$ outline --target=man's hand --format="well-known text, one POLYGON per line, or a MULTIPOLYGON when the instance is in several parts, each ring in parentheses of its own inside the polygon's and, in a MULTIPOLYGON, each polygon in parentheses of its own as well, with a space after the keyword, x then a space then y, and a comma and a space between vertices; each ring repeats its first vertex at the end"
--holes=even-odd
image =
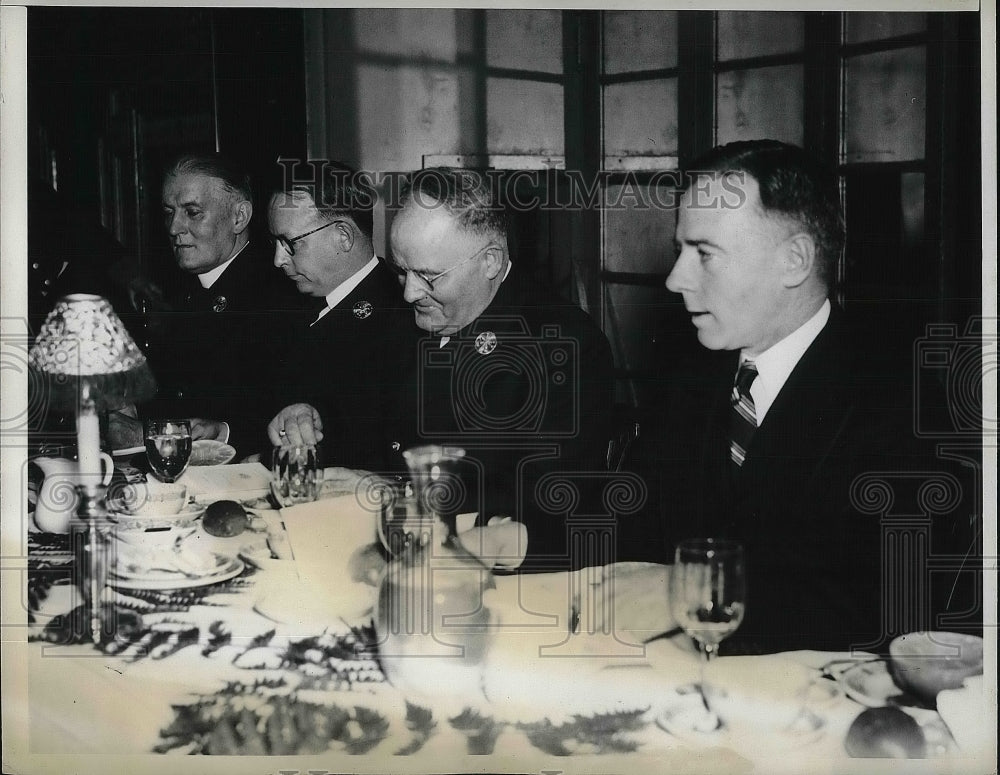
POLYGON ((224 442, 228 441, 229 429, 228 425, 224 422, 211 420, 200 418, 189 418, 191 429, 191 437, 193 441, 202 439, 219 440, 224 442))
POLYGON ((458 535, 458 539, 466 550, 480 558, 483 563, 492 568, 511 569, 519 567, 525 558, 528 540, 527 528, 522 524, 507 517, 494 516, 489 520, 487 526, 474 527, 458 535))
POLYGON ((286 407, 280 411, 268 425, 268 434, 272 444, 276 446, 289 445, 313 445, 323 440, 322 421, 318 411, 309 404, 297 403, 286 407))
POLYGON ((136 418, 135 406, 131 405, 120 410, 110 412, 108 418, 108 440, 113 450, 140 448, 144 446, 144 432, 143 423, 136 418))

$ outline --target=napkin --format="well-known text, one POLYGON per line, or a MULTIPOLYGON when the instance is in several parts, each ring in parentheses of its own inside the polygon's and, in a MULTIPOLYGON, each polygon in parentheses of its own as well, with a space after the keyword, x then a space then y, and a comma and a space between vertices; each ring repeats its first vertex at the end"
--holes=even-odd
MULTIPOLYGON (((984 679, 981 675, 965 679, 962 688, 942 691, 937 695, 937 709, 962 752, 967 755, 981 754, 989 751, 992 740, 992 735, 996 733, 996 718, 990 719, 991 715, 984 704, 984 679)), ((996 708, 995 700, 993 706, 994 712, 996 708)))
POLYGON ((189 467, 179 481, 187 487, 189 495, 199 502, 209 503, 219 500, 242 500, 265 496, 269 493, 271 474, 261 463, 241 463, 239 464, 189 467))
POLYGON ((377 549, 376 514, 362 505, 354 495, 345 495, 290 507, 280 510, 299 579, 299 588, 287 596, 292 605, 297 596, 299 606, 308 607, 312 612, 310 619, 314 621, 326 617, 331 623, 342 620, 352 624, 366 624, 370 617, 384 560, 377 549))
POLYGON ((496 578, 496 587, 488 596, 494 634, 483 670, 483 688, 492 712, 503 718, 519 719, 549 717, 555 724, 576 714, 625 712, 649 708, 683 685, 697 680, 700 667, 698 655, 667 640, 642 642, 672 627, 672 619, 666 609, 664 566, 629 564, 584 569, 573 573, 535 574, 496 578))

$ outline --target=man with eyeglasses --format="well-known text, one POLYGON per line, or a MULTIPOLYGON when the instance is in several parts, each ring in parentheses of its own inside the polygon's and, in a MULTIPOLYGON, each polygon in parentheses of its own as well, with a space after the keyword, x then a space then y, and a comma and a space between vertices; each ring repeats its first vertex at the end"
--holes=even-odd
POLYGON ((192 437, 220 440, 232 444, 240 457, 252 455, 266 445, 265 429, 273 401, 274 377, 280 372, 288 337, 289 314, 302 309, 300 297, 282 283, 271 262, 266 238, 251 238, 253 196, 249 176, 235 161, 219 154, 185 154, 175 159, 166 170, 162 190, 163 218, 174 261, 180 270, 174 290, 150 310, 149 356, 160 387, 157 397, 142 409, 147 416, 175 416, 192 418, 192 437))
POLYGON ((527 559, 521 569, 554 569, 593 563, 596 559, 572 554, 566 517, 608 514, 599 502, 613 396, 611 351, 604 334, 581 308, 544 290, 525 268, 512 262, 507 237, 507 212, 497 201, 487 175, 466 170, 429 169, 413 174, 401 193, 401 207, 391 226, 392 266, 422 337, 399 396, 398 423, 390 442, 403 449, 426 442, 464 448, 465 510, 477 512, 479 526, 509 517, 527 527, 527 559))
POLYGON ((293 402, 278 411, 267 428, 273 445, 321 442, 324 464, 378 471, 386 469, 386 450, 382 440, 389 386, 398 376, 400 362, 408 357, 415 338, 394 276, 376 255, 373 246, 373 209, 375 194, 356 171, 338 162, 324 160, 295 165, 286 160, 279 164, 282 179, 268 206, 268 221, 273 244, 273 263, 294 283, 298 292, 315 300, 317 308, 300 321, 294 336, 292 366, 283 373, 280 396, 293 402))

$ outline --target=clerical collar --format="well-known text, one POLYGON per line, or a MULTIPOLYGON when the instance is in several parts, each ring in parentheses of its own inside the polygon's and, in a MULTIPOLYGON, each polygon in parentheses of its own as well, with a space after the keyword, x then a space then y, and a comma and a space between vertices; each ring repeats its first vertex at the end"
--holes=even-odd
MULTIPOLYGON (((439 343, 439 349, 444 348, 450 341, 452 335, 441 336, 439 343)), ((505 270, 504 278, 501 280, 501 284, 506 281, 510 273, 512 266, 512 261, 508 260, 508 264, 505 270)))
POLYGON ((236 257, 250 244, 249 241, 240 248, 226 261, 222 264, 207 272, 197 275, 199 281, 204 289, 209 289, 225 271, 236 257))
POLYGON ((326 305, 320 312, 311 325, 315 324, 347 297, 378 265, 378 257, 374 254, 371 260, 332 291, 326 295, 326 305))

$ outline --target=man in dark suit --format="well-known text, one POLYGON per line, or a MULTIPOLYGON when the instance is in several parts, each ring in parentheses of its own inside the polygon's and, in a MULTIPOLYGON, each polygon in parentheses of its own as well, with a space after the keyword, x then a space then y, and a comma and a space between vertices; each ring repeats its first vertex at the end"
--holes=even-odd
POLYGON ((895 514, 916 514, 920 505, 902 482, 953 482, 931 450, 921 448, 913 433, 912 371, 900 373, 880 333, 849 319, 828 298, 845 238, 836 181, 801 149, 773 141, 755 141, 719 147, 691 165, 680 203, 676 233, 677 259, 665 285, 682 296, 702 346, 714 352, 672 371, 656 448, 641 462, 660 504, 654 525, 661 533, 664 560, 681 538, 710 535, 737 539, 745 546, 749 588, 745 620, 722 648, 725 652, 769 652, 799 648, 879 648, 893 635, 931 624, 930 614, 942 611, 925 564, 928 546, 941 555, 967 541, 969 516, 957 502, 928 520, 919 537, 901 535, 889 503, 877 503, 887 491, 899 501, 895 514))
POLYGON ((284 403, 297 399, 276 413, 268 429, 273 445, 322 442, 323 463, 379 471, 388 465, 383 429, 390 401, 387 395, 399 377, 399 364, 410 357, 414 340, 409 310, 403 302, 395 277, 375 254, 372 239, 374 194, 352 169, 336 162, 325 161, 304 165, 313 171, 311 179, 297 169, 290 170, 289 180, 271 197, 268 213, 270 231, 275 243, 273 260, 300 292, 316 301, 315 309, 297 323, 293 361, 280 392, 284 403))
POLYGON ((527 567, 564 568, 595 560, 574 549, 568 534, 567 515, 601 515, 600 498, 612 400, 612 358, 606 337, 581 308, 546 291, 512 260, 508 247, 506 217, 485 175, 464 170, 430 169, 414 174, 401 194, 401 208, 391 226, 392 261, 422 337, 405 384, 394 441, 403 448, 429 443, 459 446, 465 450, 466 510, 479 512, 479 525, 508 516, 527 527, 527 567))
POLYGON ((150 339, 149 355, 160 389, 155 400, 143 408, 146 415, 191 417, 193 437, 229 441, 242 456, 260 451, 273 402, 273 384, 282 373, 289 336, 289 315, 302 308, 298 295, 284 285, 271 263, 269 248, 263 240, 251 240, 249 227, 253 214, 253 200, 249 177, 230 160, 218 155, 186 155, 177 159, 166 172, 162 193, 164 218, 175 262, 184 273, 179 291, 157 315, 150 339))

